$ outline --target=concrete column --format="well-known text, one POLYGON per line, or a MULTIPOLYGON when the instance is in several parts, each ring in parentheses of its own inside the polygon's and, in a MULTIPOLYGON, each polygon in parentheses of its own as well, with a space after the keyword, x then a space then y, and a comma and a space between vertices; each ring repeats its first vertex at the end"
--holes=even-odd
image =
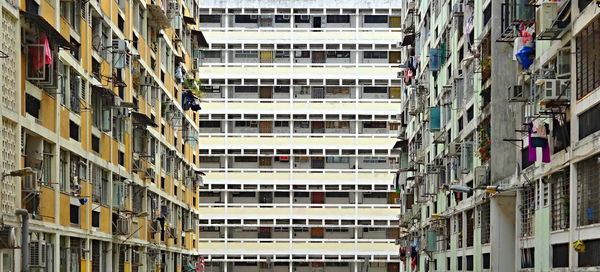
POLYGON ((498 195, 492 198, 490 202, 490 239, 495 242, 491 243, 491 271, 497 271, 502 272, 507 271, 516 271, 521 267, 517 267, 516 260, 516 233, 515 229, 516 219, 516 208, 515 204, 516 196, 514 193, 508 193, 505 195, 498 195))

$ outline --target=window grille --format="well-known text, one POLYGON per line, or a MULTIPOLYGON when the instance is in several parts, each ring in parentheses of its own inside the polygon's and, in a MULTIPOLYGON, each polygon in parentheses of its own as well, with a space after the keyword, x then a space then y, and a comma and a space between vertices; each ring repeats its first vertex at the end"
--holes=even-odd
POLYGON ((551 212, 552 230, 556 230, 567 229, 569 226, 569 173, 568 171, 564 173, 557 176, 553 176, 549 182, 551 187, 551 212))
POLYGON ((600 255, 600 239, 596 239, 592 240, 583 240, 586 248, 585 252, 577 253, 578 259, 578 267, 595 267, 600 266, 600 258, 597 257, 600 255))
POLYGON ((534 233, 534 223, 535 201, 535 187, 528 187, 522 191, 521 196, 522 197, 521 202, 520 208, 521 220, 521 237, 532 236, 534 233))
POLYGON ((600 222, 600 186, 597 185, 600 180, 600 166, 599 162, 600 156, 595 156, 577 164, 577 191, 578 224, 579 226, 592 224, 600 222))
POLYGON ((600 54, 598 51, 596 46, 600 43, 600 19, 596 19, 596 20, 583 29, 576 38, 576 65, 577 99, 580 99, 593 91, 600 86, 600 67, 597 62, 600 62, 600 54))
POLYGON ((491 203, 487 202, 479 206, 480 216, 479 214, 481 237, 481 242, 482 244, 486 244, 490 242, 490 204, 491 203))

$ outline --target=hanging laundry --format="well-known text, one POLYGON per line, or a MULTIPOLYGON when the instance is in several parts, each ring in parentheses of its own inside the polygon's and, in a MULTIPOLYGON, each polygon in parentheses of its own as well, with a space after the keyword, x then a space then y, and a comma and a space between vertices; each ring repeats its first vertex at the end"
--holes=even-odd
POLYGON ((201 109, 200 104, 200 100, 198 97, 194 96, 192 92, 189 90, 182 94, 182 109, 185 111, 190 110, 197 111, 201 109))
POLYGON ((175 75, 176 83, 179 84, 183 83, 183 74, 181 65, 178 65, 175 70, 175 75))
POLYGON ((528 161, 537 161, 537 153, 536 148, 542 148, 542 163, 548 163, 551 161, 550 154, 550 149, 548 141, 548 133, 549 129, 548 125, 544 122, 540 120, 536 120, 535 125, 532 121, 528 125, 528 161))
POLYGON ((532 42, 530 46, 526 45, 520 48, 516 54, 516 57, 523 69, 527 69, 533 64, 535 57, 535 44, 533 43, 532 42))

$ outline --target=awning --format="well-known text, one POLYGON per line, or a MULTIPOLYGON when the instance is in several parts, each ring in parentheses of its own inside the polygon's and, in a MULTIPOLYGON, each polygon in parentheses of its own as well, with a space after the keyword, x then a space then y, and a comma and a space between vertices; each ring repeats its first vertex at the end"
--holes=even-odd
POLYGON ((205 37, 202 32, 203 31, 197 30, 192 30, 191 33, 194 37, 197 43, 198 47, 203 48, 208 48, 209 46, 209 45, 205 37))
POLYGON ((154 26, 160 29, 165 29, 170 27, 170 21, 168 17, 166 15, 161 6, 153 4, 149 4, 146 6, 148 11, 151 18, 148 19, 148 23, 152 26, 154 26))
POLYGON ((398 140, 393 147, 393 149, 397 149, 402 147, 406 145, 407 144, 407 140, 398 140))
POLYGON ((28 12, 24 11, 20 11, 20 13, 25 20, 31 24, 37 26, 38 30, 45 33, 52 42, 56 44, 59 48, 63 48, 68 50, 72 50, 72 44, 67 40, 51 25, 42 17, 38 15, 28 12))
POLYGON ((155 122, 146 115, 138 112, 132 111, 131 114, 132 122, 136 124, 140 124, 154 127, 158 127, 158 125, 154 123, 155 122))
POLYGON ((99 85, 92 85, 92 91, 95 92, 99 92, 101 96, 115 97, 116 95, 113 91, 103 86, 99 85))
POLYGON ((183 21, 187 24, 192 25, 196 25, 196 20, 192 17, 187 16, 183 16, 183 21))
POLYGON ((414 44, 414 34, 404 35, 401 45, 402 46, 406 46, 414 44))

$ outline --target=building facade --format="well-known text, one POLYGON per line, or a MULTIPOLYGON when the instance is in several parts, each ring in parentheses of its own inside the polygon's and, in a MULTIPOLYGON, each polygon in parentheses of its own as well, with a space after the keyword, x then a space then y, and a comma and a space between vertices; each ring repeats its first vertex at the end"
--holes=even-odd
POLYGON ((400 91, 401 79, 397 78, 399 56, 400 11, 396 1, 203 1, 200 11, 200 27, 210 44, 210 48, 202 52, 200 68, 203 94, 203 108, 200 123, 200 165, 207 177, 200 191, 200 228, 199 239, 200 255, 207 259, 206 269, 214 271, 365 271, 399 271, 398 248, 394 243, 398 235, 398 208, 391 178, 397 170, 397 156, 391 152, 397 132, 395 119, 400 107, 400 91))
POLYGON ((402 62, 406 79, 403 89, 398 141, 395 145, 400 153, 400 170, 396 176, 397 185, 401 193, 401 226, 400 253, 408 271, 590 271, 600 268, 597 256, 599 239, 598 230, 598 156, 600 106, 597 45, 600 38, 600 10, 598 1, 436 1, 403 1, 403 37, 402 62))
POLYGON ((202 181, 198 158, 198 126, 197 69, 193 65, 200 48, 208 46, 197 28, 198 1, 63 1, 33 0, 29 1, 2 1, 1 69, 2 103, 2 177, 0 183, 2 208, 0 219, 0 271, 182 271, 196 261, 197 251, 198 186, 202 181))

